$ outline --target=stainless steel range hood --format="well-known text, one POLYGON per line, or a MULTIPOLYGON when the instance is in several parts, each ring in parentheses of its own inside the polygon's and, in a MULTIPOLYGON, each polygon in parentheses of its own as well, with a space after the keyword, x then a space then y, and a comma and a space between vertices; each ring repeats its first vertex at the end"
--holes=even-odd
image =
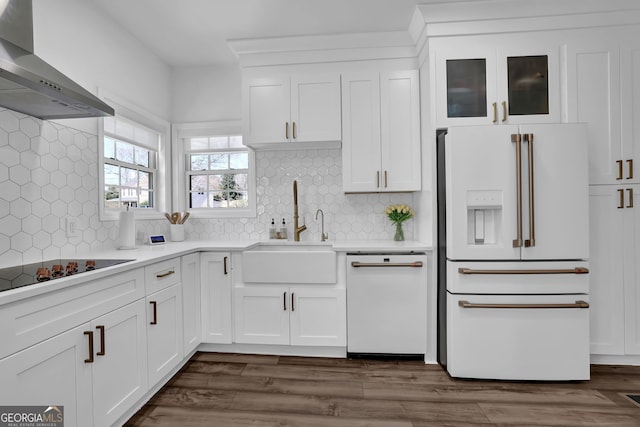
POLYGON ((110 116, 114 115, 114 109, 38 57, 33 52, 33 20, 31 0, 0 0, 0 106, 45 120, 110 116))

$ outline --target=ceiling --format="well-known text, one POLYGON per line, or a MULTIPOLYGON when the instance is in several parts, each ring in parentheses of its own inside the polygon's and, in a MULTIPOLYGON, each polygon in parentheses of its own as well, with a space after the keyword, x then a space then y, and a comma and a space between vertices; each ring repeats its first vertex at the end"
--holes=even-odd
POLYGON ((88 0, 94 3, 120 25, 170 66, 183 67, 237 63, 237 59, 225 42, 231 39, 244 39, 371 32, 380 31, 404 31, 408 29, 416 4, 430 2, 435 0, 179 0, 88 0))

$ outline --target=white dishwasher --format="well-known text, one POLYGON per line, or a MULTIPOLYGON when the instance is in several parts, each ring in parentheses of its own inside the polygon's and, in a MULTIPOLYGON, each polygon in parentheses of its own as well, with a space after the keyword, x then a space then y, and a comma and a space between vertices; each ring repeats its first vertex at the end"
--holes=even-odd
POLYGON ((427 270, 426 272, 427 256, 423 253, 347 253, 347 352, 349 357, 386 357, 423 358, 426 351, 427 270))

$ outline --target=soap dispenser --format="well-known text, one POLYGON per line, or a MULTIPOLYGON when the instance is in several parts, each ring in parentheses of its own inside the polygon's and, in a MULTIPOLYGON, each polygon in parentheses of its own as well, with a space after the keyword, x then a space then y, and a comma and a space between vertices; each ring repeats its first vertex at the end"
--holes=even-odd
POLYGON ((274 218, 272 218, 271 223, 269 230, 269 239, 275 239, 276 237, 276 227, 274 218))
POLYGON ((283 239, 287 239, 287 229, 284 217, 282 220, 282 225, 280 231, 280 238, 283 239))

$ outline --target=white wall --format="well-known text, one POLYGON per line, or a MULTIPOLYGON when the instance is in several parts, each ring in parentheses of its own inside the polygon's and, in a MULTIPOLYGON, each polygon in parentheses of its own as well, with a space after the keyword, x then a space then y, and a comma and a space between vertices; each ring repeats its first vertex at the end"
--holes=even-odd
MULTIPOLYGON (((34 49, 36 54, 91 92, 97 95, 97 88, 104 89, 166 120, 171 120, 171 95, 169 90, 171 83, 171 69, 136 39, 90 2, 79 0, 33 0, 34 30, 34 49)), ((76 119, 64 121, 70 126, 77 127, 78 122, 76 119)))
POLYGON ((172 112, 172 123, 202 122, 241 119, 241 71, 238 63, 230 65, 218 65, 195 67, 174 68, 172 73, 171 84, 172 112))

